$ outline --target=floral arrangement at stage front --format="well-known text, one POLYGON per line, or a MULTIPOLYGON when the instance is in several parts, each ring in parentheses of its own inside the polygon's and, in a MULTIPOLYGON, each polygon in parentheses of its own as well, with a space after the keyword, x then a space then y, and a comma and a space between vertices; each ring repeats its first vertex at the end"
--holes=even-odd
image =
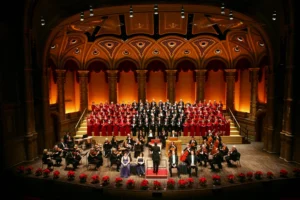
POLYGON ((207 184, 207 179, 205 177, 201 177, 200 179, 199 177, 199 184, 202 186, 206 186, 207 184))
POLYGON ((60 174, 61 173, 57 170, 53 172, 53 179, 58 179, 60 174))
POLYGON ((168 178, 167 184, 167 188, 170 189, 174 189, 175 187, 175 183, 174 179, 170 178, 169 180, 168 178))
POLYGON ((102 179, 102 185, 104 186, 108 185, 110 181, 110 177, 106 175, 107 176, 103 176, 102 179))
POLYGON ((280 177, 285 177, 286 178, 288 174, 288 171, 284 169, 281 169, 280 172, 280 177))
POLYGON ((188 178, 187 181, 187 185, 188 187, 192 187, 194 183, 194 179, 192 178, 188 178))
POLYGON ((17 170, 17 173, 22 174, 24 173, 25 169, 25 167, 23 166, 18 166, 16 170, 17 170))
POLYGON ((294 172, 294 176, 299 177, 300 175, 300 168, 296 168, 292 171, 294 172))
POLYGON ((255 174, 255 178, 258 180, 262 179, 263 172, 261 171, 256 171, 255 174))
POLYGON ((45 178, 49 177, 49 175, 51 171, 47 168, 43 170, 43 175, 45 178))
POLYGON ((234 182, 234 175, 233 174, 229 174, 227 177, 229 182, 232 183, 234 182))
POLYGON ((161 190, 162 188, 161 183, 159 181, 155 180, 153 183, 153 189, 156 190, 161 190))
POLYGON ((79 178, 81 183, 85 183, 87 179, 87 175, 84 173, 83 173, 79 175, 79 178))
POLYGON ((243 173, 239 173, 238 176, 240 182, 244 182, 246 177, 247 176, 243 173))
POLYGON ((126 187, 129 189, 133 189, 135 185, 135 181, 132 179, 128 179, 126 183, 126 187))
POLYGON ((253 176, 253 172, 249 171, 250 172, 247 172, 246 176, 248 180, 252 180, 253 176))
POLYGON ((35 171, 35 175, 38 176, 42 175, 43 174, 43 170, 40 168, 39 168, 35 171))
POLYGON ((28 168, 27 166, 25 170, 27 174, 32 174, 33 168, 32 166, 28 166, 28 168))
POLYGON ((183 179, 180 179, 178 182, 179 189, 180 188, 182 189, 186 187, 187 183, 187 181, 183 179))
POLYGON ((121 177, 117 177, 115 180, 115 186, 117 187, 121 187, 122 185, 123 179, 121 177))
POLYGON ((267 178, 272 179, 274 176, 273 172, 269 171, 268 171, 266 175, 267 175, 267 178))
POLYGON ((70 171, 69 170, 67 174, 68 180, 74 180, 75 176, 75 172, 71 170, 70 171))
POLYGON ((216 174, 212 176, 213 181, 214 185, 220 185, 221 183, 221 177, 218 175, 216 174))
POLYGON ((100 177, 99 176, 95 174, 96 175, 94 175, 90 178, 92 178, 92 183, 94 184, 99 183, 100 179, 100 177))
POLYGON ((149 188, 149 184, 148 180, 144 179, 141 183, 141 185, 140 185, 142 190, 147 190, 149 188))

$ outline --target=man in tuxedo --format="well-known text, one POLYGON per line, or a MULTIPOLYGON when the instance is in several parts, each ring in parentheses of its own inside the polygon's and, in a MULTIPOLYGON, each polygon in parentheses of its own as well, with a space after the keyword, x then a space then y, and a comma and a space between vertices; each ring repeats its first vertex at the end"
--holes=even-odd
POLYGON ((169 169, 170 177, 172 177, 172 168, 176 168, 177 170, 178 178, 180 178, 180 169, 178 165, 178 156, 175 151, 176 150, 173 150, 171 156, 169 156, 169 169))
POLYGON ((134 119, 132 125, 131 123, 131 128, 133 136, 136 136, 137 129, 137 125, 134 119))
POLYGON ((198 170, 197 163, 197 158, 193 150, 192 150, 190 155, 189 155, 187 160, 188 162, 188 173, 191 178, 191 173, 192 169, 195 169, 196 177, 197 177, 198 170))
POLYGON ((230 150, 228 154, 225 158, 225 159, 229 167, 233 167, 232 166, 231 160, 236 161, 238 158, 239 160, 240 154, 237 150, 236 146, 232 146, 231 152, 230 150))
POLYGON ((153 168, 153 173, 156 173, 157 175, 159 166, 160 160, 160 156, 161 152, 160 151, 160 147, 156 145, 158 144, 155 142, 153 147, 152 148, 152 152, 153 168))
POLYGON ((190 146, 191 144, 191 149, 195 151, 197 150, 197 142, 194 137, 193 135, 191 139, 189 142, 190 146))

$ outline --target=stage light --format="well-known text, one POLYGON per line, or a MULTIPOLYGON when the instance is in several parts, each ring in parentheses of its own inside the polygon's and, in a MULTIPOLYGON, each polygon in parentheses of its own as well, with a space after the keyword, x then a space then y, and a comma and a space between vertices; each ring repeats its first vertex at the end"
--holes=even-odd
POLYGON ((41 16, 41 26, 45 26, 45 18, 44 20, 43 16, 41 16))
POLYGON ((129 12, 131 19, 133 16, 133 9, 131 4, 129 12))
POLYGON ((233 14, 231 10, 229 13, 229 19, 232 20, 233 20, 233 14))
POLYGON ((84 12, 81 12, 80 15, 80 21, 84 21, 84 12))
POLYGON ((276 11, 273 11, 272 18, 273 21, 276 21, 277 17, 277 15, 276 11))
POLYGON ((90 10, 89 8, 90 12, 90 16, 94 16, 93 9, 92 5, 90 5, 90 10))
POLYGON ((154 14, 157 15, 158 13, 158 5, 156 3, 154 6, 154 14))
POLYGON ((221 5, 221 14, 224 15, 225 15, 225 4, 223 2, 221 5))
POLYGON ((185 14, 183 6, 182 5, 181 12, 181 18, 185 18, 185 14))

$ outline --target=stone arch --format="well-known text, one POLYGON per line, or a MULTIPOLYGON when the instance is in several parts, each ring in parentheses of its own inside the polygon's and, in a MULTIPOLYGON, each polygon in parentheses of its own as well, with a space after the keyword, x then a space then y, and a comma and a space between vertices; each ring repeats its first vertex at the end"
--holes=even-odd
POLYGON ((215 60, 223 63, 225 68, 223 69, 229 68, 228 60, 227 62, 224 58, 217 56, 213 56, 215 57, 212 57, 206 60, 204 63, 202 68, 205 69, 207 69, 207 67, 210 62, 215 60))
POLYGON ((188 57, 184 57, 186 58, 181 58, 175 61, 174 64, 174 68, 177 69, 179 64, 182 62, 183 62, 187 61, 191 63, 195 66, 194 69, 197 69, 198 68, 198 64, 197 61, 192 58, 188 57))
POLYGON ((121 59, 116 62, 114 67, 115 69, 119 69, 121 63, 126 61, 127 63, 128 61, 134 63, 137 70, 138 68, 139 70, 139 63, 133 59, 131 58, 125 57, 127 58, 123 58, 121 59))
POLYGON ((239 68, 237 67, 239 63, 243 62, 247 62, 246 63, 248 66, 248 68, 251 68, 255 66, 254 63, 254 61, 250 56, 246 55, 242 55, 238 57, 233 61, 233 68, 239 68))
POLYGON ((88 69, 89 71, 90 65, 91 65, 96 62, 99 62, 104 64, 105 68, 105 69, 109 69, 109 63, 107 63, 107 61, 103 59, 99 58, 95 58, 90 60, 85 64, 84 69, 88 69))
POLYGON ((164 64, 166 70, 167 68, 168 70, 168 62, 165 60, 159 57, 154 57, 150 59, 145 62, 144 67, 146 69, 148 69, 148 65, 152 62, 154 61, 158 61, 164 64))
POLYGON ((80 67, 80 62, 74 57, 67 57, 63 59, 61 63, 62 63, 61 66, 58 67, 61 69, 65 69, 65 67, 66 63, 72 61, 76 63, 77 65, 77 69, 81 68, 80 67))

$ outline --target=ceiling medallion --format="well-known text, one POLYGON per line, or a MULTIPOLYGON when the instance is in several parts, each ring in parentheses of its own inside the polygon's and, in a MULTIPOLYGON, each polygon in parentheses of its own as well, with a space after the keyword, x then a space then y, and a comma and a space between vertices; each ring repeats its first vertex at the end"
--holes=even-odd
POLYGON ((98 55, 99 53, 98 49, 95 48, 92 52, 93 55, 98 55))
POLYGON ((189 50, 185 50, 184 53, 185 54, 187 55, 191 53, 190 52, 189 50))
POLYGON ((221 52, 221 50, 220 49, 216 49, 215 52, 215 54, 220 54, 221 52))
POLYGON ((51 48, 51 49, 55 49, 56 47, 56 45, 52 45, 51 48))
POLYGON ((80 53, 80 49, 78 48, 76 48, 74 52, 75 54, 79 54, 80 53))
POLYGON ((238 41, 242 42, 243 41, 243 37, 239 36, 237 38, 238 41))
POLYGON ((130 53, 126 50, 125 49, 122 53, 124 54, 122 55, 128 56, 130 53))
POLYGON ((168 42, 168 46, 172 48, 176 46, 176 42, 170 41, 172 42, 168 42))
POLYGON ((76 39, 72 39, 71 41, 70 39, 70 44, 74 44, 78 41, 76 39))
POLYGON ((151 53, 154 55, 158 55, 160 52, 156 49, 151 53))
POLYGON ((236 52, 240 52, 239 46, 235 46, 237 47, 234 47, 234 51, 236 52))
POLYGON ((106 45, 105 46, 108 48, 112 48, 114 46, 113 43, 108 42, 104 44, 106 45))
POLYGON ((262 41, 258 41, 259 46, 264 47, 265 45, 262 41))
POLYGON ((206 41, 201 41, 200 44, 201 47, 206 47, 208 44, 208 42, 206 41))

